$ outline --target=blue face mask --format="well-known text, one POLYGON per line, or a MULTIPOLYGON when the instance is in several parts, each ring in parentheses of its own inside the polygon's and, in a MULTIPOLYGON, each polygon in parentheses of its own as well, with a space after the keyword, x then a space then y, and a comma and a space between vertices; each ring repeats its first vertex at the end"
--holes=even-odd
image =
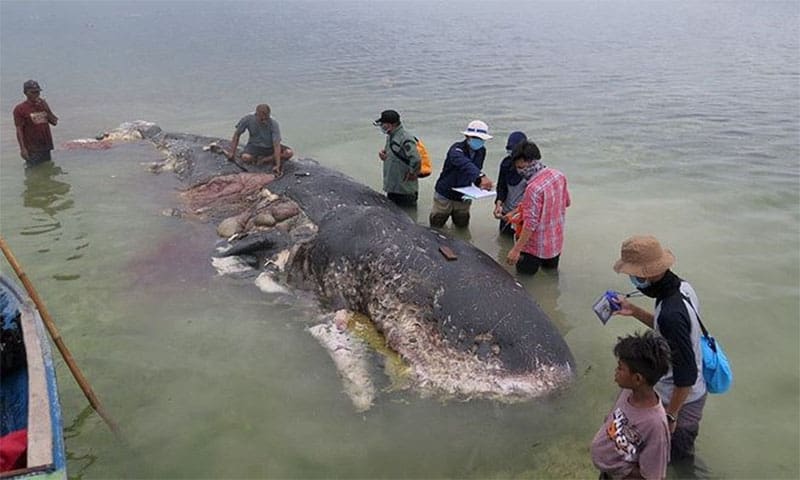
POLYGON ((638 289, 643 289, 648 288, 652 283, 643 278, 632 275, 629 275, 630 280, 634 287, 638 289))
POLYGON ((471 137, 470 137, 468 141, 468 144, 470 148, 474 151, 476 151, 484 146, 485 142, 485 141, 479 138, 471 137))

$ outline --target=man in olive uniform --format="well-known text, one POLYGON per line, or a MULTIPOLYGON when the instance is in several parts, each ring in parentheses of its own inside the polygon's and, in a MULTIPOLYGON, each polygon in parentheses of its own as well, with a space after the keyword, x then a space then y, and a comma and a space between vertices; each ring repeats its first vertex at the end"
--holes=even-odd
POLYGON ((399 114, 394 110, 384 110, 374 124, 387 136, 385 148, 380 151, 378 155, 383 164, 383 188, 388 198, 398 205, 403 206, 415 206, 418 198, 418 177, 421 161, 415 138, 406 131, 401 123, 399 114))

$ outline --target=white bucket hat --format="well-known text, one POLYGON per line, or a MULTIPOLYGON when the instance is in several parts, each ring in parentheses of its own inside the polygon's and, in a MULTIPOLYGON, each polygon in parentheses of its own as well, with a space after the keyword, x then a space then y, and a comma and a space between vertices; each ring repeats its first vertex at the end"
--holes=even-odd
POLYGON ((494 137, 488 134, 489 130, 488 126, 485 122, 478 120, 472 120, 468 125, 465 131, 461 132, 466 136, 480 138, 486 141, 494 137))

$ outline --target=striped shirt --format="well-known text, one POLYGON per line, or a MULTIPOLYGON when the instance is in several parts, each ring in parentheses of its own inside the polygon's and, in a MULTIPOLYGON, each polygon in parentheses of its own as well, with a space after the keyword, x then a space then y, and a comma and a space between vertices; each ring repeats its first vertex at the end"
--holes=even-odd
POLYGON ((560 171, 550 168, 544 168, 529 180, 520 206, 524 221, 523 228, 532 232, 530 239, 521 251, 542 259, 554 258, 562 252, 565 217, 565 211, 571 202, 565 175, 560 171))

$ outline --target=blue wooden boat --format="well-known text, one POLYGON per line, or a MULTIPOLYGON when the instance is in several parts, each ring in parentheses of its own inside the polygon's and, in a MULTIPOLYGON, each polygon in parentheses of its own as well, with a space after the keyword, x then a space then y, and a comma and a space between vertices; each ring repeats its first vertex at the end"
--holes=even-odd
POLYGON ((66 460, 63 433, 63 427, 54 366, 49 342, 40 314, 23 289, 5 275, 0 275, 0 326, 2 330, 2 344, 3 368, 0 379, 0 449, 10 447, 14 443, 8 435, 16 433, 13 437, 23 449, 26 444, 20 430, 25 429, 27 433, 27 446, 23 458, 16 465, 4 465, 0 478, 22 479, 26 478, 66 479, 66 460))

